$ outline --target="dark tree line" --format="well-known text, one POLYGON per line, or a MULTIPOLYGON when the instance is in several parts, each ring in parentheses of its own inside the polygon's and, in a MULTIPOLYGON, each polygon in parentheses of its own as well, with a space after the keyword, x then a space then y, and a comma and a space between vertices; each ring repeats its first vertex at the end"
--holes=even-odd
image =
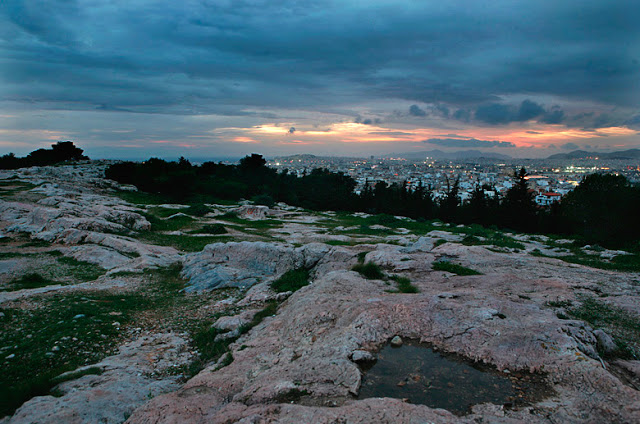
POLYGON ((433 199, 431 188, 420 184, 411 190, 406 184, 390 184, 379 182, 374 185, 367 184, 359 194, 353 193, 357 183, 349 176, 317 168, 299 178, 285 170, 279 173, 267 167, 262 156, 256 154, 243 158, 237 166, 210 162, 197 166, 182 158, 177 162, 169 162, 159 159, 151 159, 143 163, 125 162, 113 165, 107 171, 107 177, 123 183, 136 185, 140 190, 165 195, 177 201, 202 201, 220 199, 237 200, 243 198, 269 205, 279 201, 313 210, 359 211, 377 214, 401 215, 417 219, 441 219, 447 222, 469 224, 473 223, 527 232, 566 234, 582 237, 585 241, 606 246, 629 246, 637 243, 640 238, 640 223, 637 217, 640 210, 640 189, 634 187, 622 176, 593 174, 586 177, 575 190, 565 196, 562 202, 543 209, 536 205, 533 192, 528 188, 525 168, 514 173, 514 184, 502 197, 485 195, 494 188, 487 186, 476 186, 469 200, 461 203, 459 180, 449 181, 445 195, 439 199, 433 199))
POLYGON ((46 166, 68 161, 88 160, 89 158, 83 155, 83 150, 77 147, 70 141, 63 141, 52 145, 51 149, 39 149, 30 153, 25 157, 17 157, 12 153, 7 154, 0 157, 0 169, 15 169, 34 166, 46 166))

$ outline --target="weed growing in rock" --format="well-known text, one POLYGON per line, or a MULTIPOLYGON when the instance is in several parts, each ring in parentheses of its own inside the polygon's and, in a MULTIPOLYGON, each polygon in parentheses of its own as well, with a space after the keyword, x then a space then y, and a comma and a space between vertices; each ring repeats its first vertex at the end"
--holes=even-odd
POLYGON ((194 331, 192 336, 193 344, 199 353, 198 358, 191 363, 188 369, 188 375, 193 376, 203 369, 208 363, 219 358, 228 352, 228 356, 221 362, 221 366, 226 366, 232 362, 233 358, 228 349, 229 345, 237 340, 239 336, 248 332, 254 327, 262 322, 266 317, 274 315, 277 311, 278 303, 273 301, 266 304, 265 308, 255 314, 252 320, 248 323, 243 325, 238 328, 238 336, 215 341, 217 336, 224 332, 212 326, 211 322, 202 323, 199 328, 194 331))
POLYGON ((357 272, 367 279, 384 279, 385 275, 380 267, 376 264, 372 262, 368 262, 365 264, 360 263, 353 266, 352 270, 357 272))
POLYGON ((337 240, 327 240, 323 242, 325 243, 325 244, 333 246, 348 246, 352 245, 352 243, 347 241, 337 240))
POLYGON ((607 304, 592 297, 584 297, 581 301, 579 306, 567 309, 567 313, 573 317, 588 322, 593 328, 602 328, 613 336, 618 349, 613 353, 606 355, 601 351, 601 356, 607 357, 631 359, 637 359, 640 354, 640 321, 625 310, 607 304))
POLYGON ((433 270, 450 272, 459 275, 481 275, 481 273, 472 269, 456 264, 449 262, 443 261, 439 261, 432 264, 432 268, 433 270))
POLYGON ((448 242, 447 241, 446 239, 437 239, 434 244, 434 248, 444 244, 448 242))
POLYGON ((389 278, 397 283, 398 292, 405 293, 418 293, 419 289, 411 283, 410 278, 404 277, 398 275, 394 275, 389 278))
POLYGON ((279 278, 271 283, 271 288, 279 293, 289 291, 294 292, 303 287, 309 284, 309 271, 303 268, 299 268, 297 269, 288 271, 279 278))

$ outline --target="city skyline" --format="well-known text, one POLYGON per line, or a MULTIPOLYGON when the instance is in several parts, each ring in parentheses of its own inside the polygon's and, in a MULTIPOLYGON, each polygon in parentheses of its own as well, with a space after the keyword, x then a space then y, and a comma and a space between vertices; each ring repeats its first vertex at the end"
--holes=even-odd
POLYGON ((640 28, 636 25, 640 12, 624 1, 556 2, 452 2, 437 4, 410 1, 338 2, 227 2, 193 1, 178 5, 169 2, 33 1, 9 1, 0 6, 0 97, 0 150, 21 155, 61 140, 72 140, 92 158, 201 157, 241 156, 254 152, 270 156, 306 153, 339 156, 363 156, 435 150, 471 150, 537 158, 579 149, 606 152, 640 147, 640 28))

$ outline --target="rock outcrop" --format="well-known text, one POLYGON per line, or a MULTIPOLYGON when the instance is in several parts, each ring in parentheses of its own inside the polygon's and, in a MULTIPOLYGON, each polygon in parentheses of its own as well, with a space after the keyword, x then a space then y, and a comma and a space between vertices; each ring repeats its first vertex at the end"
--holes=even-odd
POLYGON ((232 346, 234 362, 221 369, 207 368, 176 392, 155 398, 132 415, 129 423, 246 422, 324 422, 419 422, 424 419, 448 422, 498 421, 503 422, 550 422, 549 417, 561 422, 634 422, 640 420, 640 394, 604 369, 599 361, 590 358, 582 352, 576 339, 565 329, 575 322, 559 319, 551 309, 511 298, 508 290, 526 282, 517 276, 495 281, 493 276, 476 276, 451 278, 435 271, 413 282, 422 290, 420 294, 400 295, 388 294, 385 281, 365 280, 352 271, 333 271, 317 279, 310 285, 298 291, 283 304, 275 317, 269 318, 232 346), (389 398, 357 401, 352 398, 358 391, 363 374, 353 358, 362 358, 361 351, 374 352, 395 336, 429 343, 441 350, 459 353, 473 361, 485 362, 507 372, 526 371, 544 374, 551 388, 548 399, 531 407, 512 410, 476 407, 470 415, 459 417, 421 405, 412 405, 389 398), (486 288, 497 286, 499 290, 495 292, 486 288))
POLYGON ((348 258, 354 258, 353 254, 344 249, 333 247, 319 243, 313 243, 297 248, 286 245, 263 242, 230 242, 228 243, 217 243, 208 245, 200 252, 187 255, 184 260, 183 276, 190 281, 186 291, 197 291, 228 287, 248 288, 260 282, 267 281, 277 278, 289 270, 301 268, 311 269, 318 266, 320 272, 327 272, 335 262, 336 255, 348 258))

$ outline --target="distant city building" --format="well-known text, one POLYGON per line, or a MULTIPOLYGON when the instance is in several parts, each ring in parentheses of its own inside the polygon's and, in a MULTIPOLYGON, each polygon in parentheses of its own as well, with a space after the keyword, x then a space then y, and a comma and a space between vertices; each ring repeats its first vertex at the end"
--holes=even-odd
POLYGON ((544 192, 539 194, 538 194, 535 199, 536 203, 541 206, 549 206, 554 203, 560 201, 562 195, 558 193, 550 192, 544 192))

